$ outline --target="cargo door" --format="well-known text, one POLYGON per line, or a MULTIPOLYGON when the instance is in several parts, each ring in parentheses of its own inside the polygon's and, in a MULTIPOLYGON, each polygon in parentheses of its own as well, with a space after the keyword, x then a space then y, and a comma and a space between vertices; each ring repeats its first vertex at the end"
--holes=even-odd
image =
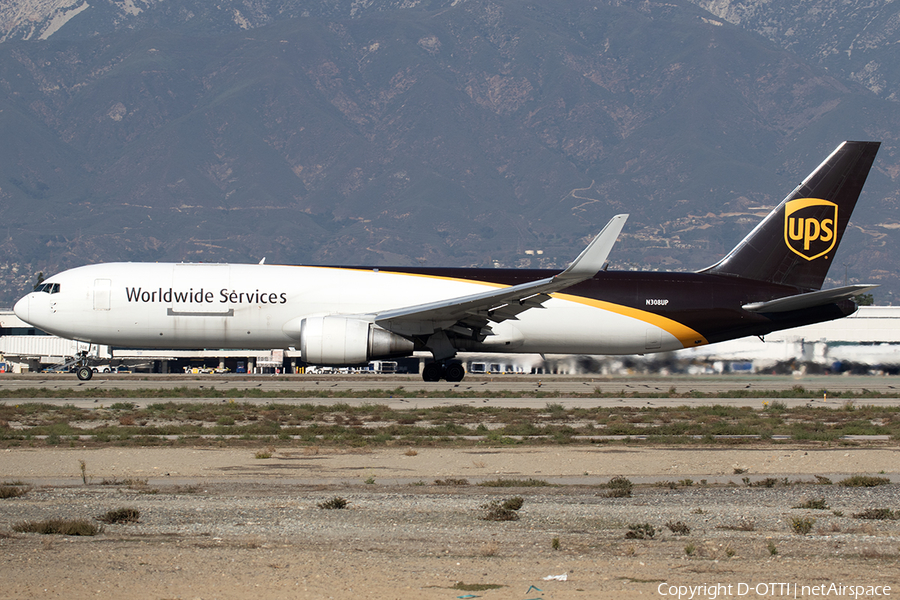
POLYGON ((110 310, 111 289, 111 279, 95 279, 93 293, 93 307, 95 311, 106 311, 110 310))

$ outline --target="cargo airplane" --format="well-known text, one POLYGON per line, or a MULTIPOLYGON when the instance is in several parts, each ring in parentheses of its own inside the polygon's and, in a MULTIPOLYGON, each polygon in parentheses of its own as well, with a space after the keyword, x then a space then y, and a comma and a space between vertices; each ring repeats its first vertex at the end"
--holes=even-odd
MULTIPOLYGON (((879 142, 844 142, 719 262, 698 272, 627 272, 606 270, 605 262, 628 216, 617 214, 568 267, 560 272, 522 269, 384 268, 217 264, 110 263, 77 267, 48 278, 15 305, 16 316, 38 328, 61 337, 97 344, 131 348, 300 349, 302 360, 311 365, 354 365, 426 351, 434 358, 422 368, 424 381, 461 381, 466 371, 456 356, 459 352, 541 353, 621 355, 666 352, 840 318, 857 311, 853 297, 877 286, 853 285, 820 290, 877 152, 879 142)), ((90 379, 89 357, 84 356, 75 372, 80 379, 90 379)))

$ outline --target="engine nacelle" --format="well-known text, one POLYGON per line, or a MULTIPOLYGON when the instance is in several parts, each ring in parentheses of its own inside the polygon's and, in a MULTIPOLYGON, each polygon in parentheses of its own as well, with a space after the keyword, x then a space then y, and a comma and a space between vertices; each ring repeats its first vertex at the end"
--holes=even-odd
POLYGON ((301 321, 300 334, 300 348, 303 361, 310 364, 341 366, 363 364, 371 360, 407 356, 413 353, 414 345, 411 340, 395 334, 367 321, 339 316, 306 317, 301 321))

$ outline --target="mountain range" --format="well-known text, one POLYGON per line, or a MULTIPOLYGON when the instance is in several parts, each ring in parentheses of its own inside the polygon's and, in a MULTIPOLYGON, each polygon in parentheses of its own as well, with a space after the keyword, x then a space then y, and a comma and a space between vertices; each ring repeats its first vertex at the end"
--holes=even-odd
POLYGON ((761 0, 583 1, 444 0, 440 1, 276 0, 17 0, 0 6, 0 202, 7 231, 0 231, 0 305, 9 305, 35 282, 35 274, 101 261, 215 261, 329 264, 562 267, 613 214, 632 214, 612 257, 612 269, 700 269, 718 260, 843 139, 875 139, 884 143, 839 252, 829 283, 880 282, 875 302, 889 304, 900 290, 900 260, 893 251, 900 227, 897 29, 900 7, 890 2, 801 1, 786 6, 761 0))

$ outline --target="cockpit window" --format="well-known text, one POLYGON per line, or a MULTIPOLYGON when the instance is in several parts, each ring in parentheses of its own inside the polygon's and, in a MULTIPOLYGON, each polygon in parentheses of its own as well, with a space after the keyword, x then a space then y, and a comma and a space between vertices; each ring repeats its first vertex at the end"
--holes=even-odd
POLYGON ((52 294, 58 293, 60 290, 60 283, 49 283, 45 282, 37 286, 34 290, 36 292, 42 292, 52 294))

